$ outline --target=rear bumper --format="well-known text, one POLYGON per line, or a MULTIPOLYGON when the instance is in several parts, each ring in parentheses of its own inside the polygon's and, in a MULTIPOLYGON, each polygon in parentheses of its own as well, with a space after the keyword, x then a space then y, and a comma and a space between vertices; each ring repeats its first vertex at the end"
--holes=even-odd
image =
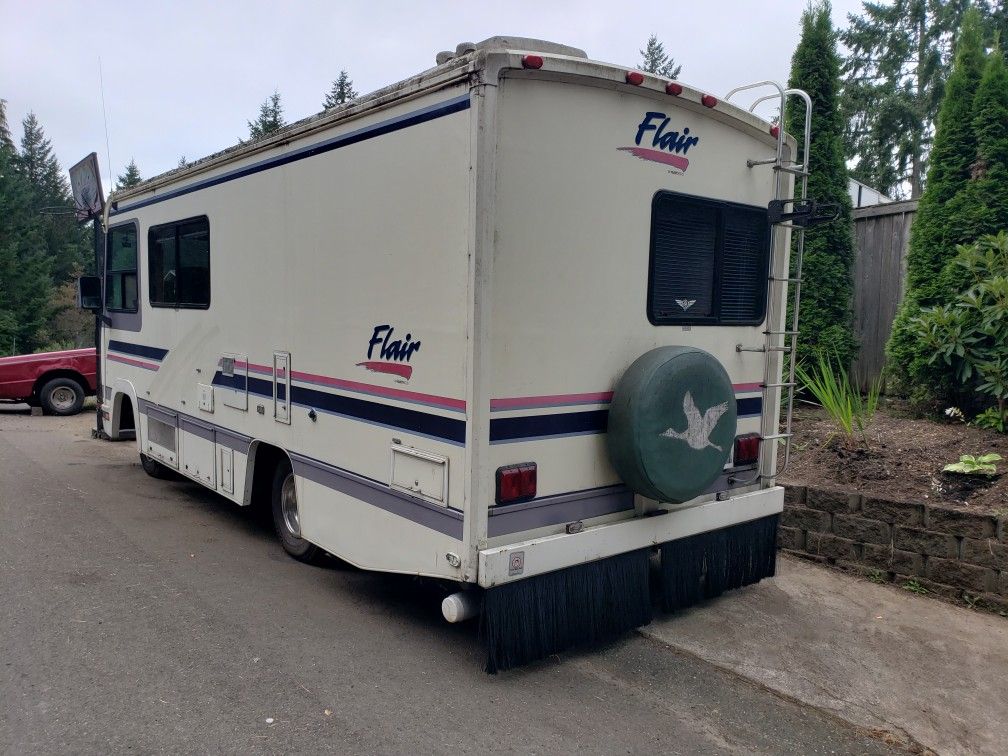
POLYGON ((478 582, 481 587, 487 588, 588 562, 706 532, 780 513, 783 509, 784 488, 777 486, 737 496, 725 501, 712 501, 682 510, 590 527, 579 533, 554 535, 479 551, 478 558, 478 582))

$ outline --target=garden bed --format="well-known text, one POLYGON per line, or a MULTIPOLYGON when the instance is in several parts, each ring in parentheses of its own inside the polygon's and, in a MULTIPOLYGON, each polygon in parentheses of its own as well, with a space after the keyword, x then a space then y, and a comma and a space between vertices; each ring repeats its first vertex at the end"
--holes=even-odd
POLYGON ((785 484, 812 485, 846 490, 864 495, 922 503, 944 504, 999 515, 1008 515, 1008 435, 969 426, 957 421, 941 422, 910 417, 899 402, 882 403, 868 431, 868 449, 851 449, 839 442, 833 425, 822 409, 802 404, 796 405, 793 427, 795 433, 791 464, 780 481, 785 484), (941 472, 945 464, 956 462, 962 454, 980 454, 998 452, 1004 459, 999 464, 997 477, 955 475, 941 472))

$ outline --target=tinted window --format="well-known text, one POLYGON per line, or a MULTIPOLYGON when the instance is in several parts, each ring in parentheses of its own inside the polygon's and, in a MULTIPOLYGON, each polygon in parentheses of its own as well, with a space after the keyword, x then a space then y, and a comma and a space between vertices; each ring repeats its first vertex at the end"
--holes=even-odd
POLYGON ((137 260, 137 236, 136 227, 132 224, 110 228, 107 237, 107 248, 105 294, 106 310, 118 312, 138 312, 137 260))
POLYGON ((204 217, 157 226, 150 229, 149 242, 150 301, 153 306, 167 307, 207 308, 210 301, 209 225, 208 219, 204 217))
POLYGON ((697 323, 722 324, 756 324, 763 321, 768 283, 768 224, 765 209, 678 195, 660 191, 655 197, 652 208, 651 253, 648 289, 648 318, 655 325, 697 323))

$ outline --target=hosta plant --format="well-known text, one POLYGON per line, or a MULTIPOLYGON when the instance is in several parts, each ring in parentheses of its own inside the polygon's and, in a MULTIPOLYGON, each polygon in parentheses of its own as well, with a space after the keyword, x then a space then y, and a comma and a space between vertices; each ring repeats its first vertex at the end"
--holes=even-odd
POLYGON ((945 465, 942 471, 968 475, 977 475, 992 476, 997 473, 996 462, 1001 461, 1002 457, 996 453, 990 453, 981 456, 977 456, 966 454, 962 455, 958 462, 945 465))

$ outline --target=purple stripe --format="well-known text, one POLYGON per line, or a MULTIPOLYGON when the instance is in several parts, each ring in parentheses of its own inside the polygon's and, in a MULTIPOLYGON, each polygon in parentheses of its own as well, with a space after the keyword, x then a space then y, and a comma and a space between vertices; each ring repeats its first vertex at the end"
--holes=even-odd
POLYGON ((634 509, 634 493, 623 486, 606 487, 550 496, 519 504, 492 507, 489 513, 488 536, 492 537, 516 533, 553 525, 587 519, 634 509))
POLYGON ((461 541, 463 533, 463 515, 459 511, 435 505, 414 497, 394 491, 382 484, 370 479, 302 455, 289 452, 296 474, 304 478, 456 539, 461 541))

